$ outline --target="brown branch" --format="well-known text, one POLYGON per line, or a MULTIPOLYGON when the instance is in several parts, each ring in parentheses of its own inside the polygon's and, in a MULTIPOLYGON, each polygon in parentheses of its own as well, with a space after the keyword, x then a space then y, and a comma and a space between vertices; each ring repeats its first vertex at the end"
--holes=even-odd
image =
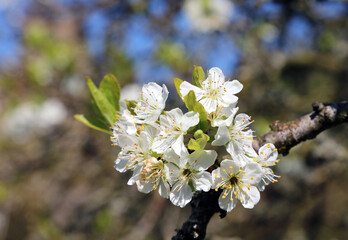
POLYGON ((348 121, 348 102, 333 103, 333 104, 314 102, 312 105, 314 112, 303 116, 293 121, 285 123, 281 123, 277 121, 270 125, 271 131, 255 140, 254 144, 254 148, 257 149, 265 143, 273 143, 277 147, 279 152, 284 155, 288 154, 290 149, 296 145, 306 140, 315 138, 318 134, 327 129, 337 125, 348 121))
MULTIPOLYGON (((320 132, 339 124, 348 122, 348 102, 332 103, 333 104, 316 102, 312 104, 314 112, 301 117, 293 121, 285 123, 276 122, 270 125, 271 131, 255 140, 254 144, 254 148, 257 149, 265 143, 269 142, 275 144, 281 154, 286 155, 292 147, 306 140, 315 138, 320 132)), ((181 229, 177 230, 177 235, 172 238, 172 240, 189 240, 193 239, 197 240, 201 240, 205 238, 206 228, 212 216, 217 212, 221 212, 221 217, 225 216, 226 212, 222 211, 218 206, 219 193, 212 190, 208 192, 200 192, 195 195, 191 202, 192 213, 187 221, 183 225, 181 229)))

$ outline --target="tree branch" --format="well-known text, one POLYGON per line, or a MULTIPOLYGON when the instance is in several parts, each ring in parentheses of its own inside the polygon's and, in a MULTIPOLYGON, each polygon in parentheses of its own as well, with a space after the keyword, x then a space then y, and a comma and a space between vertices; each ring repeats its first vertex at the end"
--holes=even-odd
MULTIPOLYGON (((263 136, 256 139, 253 146, 256 150, 265 143, 272 143, 277 147, 279 152, 283 155, 288 154, 290 149, 296 145, 306 140, 315 138, 319 133, 327 129, 342 123, 348 123, 348 101, 337 103, 324 103, 314 102, 312 105, 314 112, 310 113, 290 122, 284 123, 276 122, 270 125, 271 131, 263 136)), ((223 218, 227 213, 218 207, 218 200, 220 193, 213 190, 208 191, 210 192, 200 192, 196 193, 191 202, 192 211, 190 217, 182 226, 182 228, 177 230, 177 235, 172 238, 172 240, 189 240, 193 239, 197 240, 201 240, 205 238, 206 230, 208 224, 211 218, 215 213, 220 212, 220 217, 223 218)))
POLYGON ((279 153, 286 155, 288 154, 290 149, 296 145, 306 140, 315 138, 318 134, 327 129, 337 125, 348 121, 348 102, 332 103, 324 103, 314 102, 312 105, 314 111, 293 121, 285 123, 281 123, 277 121, 270 125, 271 131, 255 140, 254 147, 256 150, 264 144, 269 142, 274 144, 278 149, 279 153))

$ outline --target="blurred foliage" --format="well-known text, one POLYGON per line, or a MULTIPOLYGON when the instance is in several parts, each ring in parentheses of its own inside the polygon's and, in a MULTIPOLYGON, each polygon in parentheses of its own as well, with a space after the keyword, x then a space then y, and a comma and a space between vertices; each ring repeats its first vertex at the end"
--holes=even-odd
MULTIPOLYGON (((163 0, 114 1, 108 0, 67 1, 13 0, 2 6, 1 14, 7 14, 8 25, 20 22, 14 27, 20 50, 17 64, 8 69, 1 55, 0 86, 0 156, 0 239, 21 240, 62 239, 66 240, 103 239, 169 239, 189 214, 189 207, 182 209, 172 206, 168 201, 158 198, 157 193, 144 195, 126 184, 130 174, 118 174, 112 167, 118 150, 110 147, 108 136, 88 129, 73 118, 76 113, 93 114, 85 82, 86 76, 99 82, 107 72, 116 75, 121 86, 152 81, 167 83, 170 93, 168 109, 179 104, 172 78, 177 77, 190 82, 194 65, 201 65, 205 69, 215 66, 222 68, 227 78, 237 79, 243 83, 245 89, 238 95, 240 111, 252 115, 255 120, 253 127, 258 136, 268 131, 268 125, 275 120, 288 121, 310 112, 312 101, 334 102, 348 99, 348 31, 348 3, 339 1, 248 1, 206 0, 183 1, 163 0), (23 16, 16 16, 24 6, 23 16)), ((208 239, 215 240, 232 238, 243 239, 348 239, 347 203, 348 160, 347 125, 336 127, 293 149, 289 155, 283 158, 275 171, 284 177, 279 183, 270 186, 262 195, 260 203, 251 211, 240 206, 221 221, 216 215, 208 227, 208 239)), ((4 43, 5 30, 0 31, 1 51, 11 46, 4 43)))

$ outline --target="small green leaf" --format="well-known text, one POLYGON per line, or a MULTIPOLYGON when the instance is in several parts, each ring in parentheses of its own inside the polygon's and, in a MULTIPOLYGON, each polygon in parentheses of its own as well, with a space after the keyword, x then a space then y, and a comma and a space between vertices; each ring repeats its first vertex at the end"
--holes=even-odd
POLYGON ((188 148, 191 150, 202 150, 204 149, 206 145, 209 140, 209 136, 205 134, 201 134, 203 135, 198 139, 190 139, 189 143, 188 144, 188 148))
POLYGON ((200 66, 195 66, 194 64, 194 68, 192 77, 192 81, 193 85, 198 86, 196 87, 201 87, 201 83, 205 80, 205 74, 202 67, 200 66))
POLYGON ((99 89, 115 109, 115 110, 119 111, 120 107, 119 105, 120 93, 120 87, 118 82, 115 76, 111 74, 108 74, 102 79, 99 89))
POLYGON ((204 131, 206 131, 209 125, 207 118, 207 114, 202 104, 197 101, 196 102, 196 98, 195 94, 192 90, 184 97, 184 101, 189 111, 194 111, 198 113, 199 113, 200 124, 199 122, 198 127, 198 128, 204 131))
POLYGON ((183 81, 183 80, 176 78, 174 78, 174 83, 177 91, 180 97, 181 99, 182 97, 180 91, 180 86, 183 81))
POLYGON ((127 108, 130 112, 132 115, 136 115, 134 111, 134 109, 136 106, 137 102, 134 100, 125 100, 127 107, 127 108))
POLYGON ((111 134, 111 132, 110 130, 105 123, 98 119, 94 117, 90 116, 85 116, 81 114, 76 114, 78 115, 74 115, 74 118, 81 122, 89 127, 90 127, 96 130, 106 133, 111 134))
POLYGON ((98 108, 100 111, 103 117, 111 127, 117 118, 116 114, 116 110, 99 89, 98 89, 90 78, 87 78, 87 83, 92 100, 98 108))

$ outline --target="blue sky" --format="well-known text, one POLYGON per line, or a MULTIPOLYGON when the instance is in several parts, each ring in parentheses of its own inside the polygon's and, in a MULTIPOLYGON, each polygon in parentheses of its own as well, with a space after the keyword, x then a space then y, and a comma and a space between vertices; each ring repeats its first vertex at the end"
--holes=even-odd
MULTIPOLYGON (((239 49, 235 41, 231 36, 224 32, 208 34, 196 33, 190 27, 190 23, 183 11, 179 11, 172 20, 174 25, 175 32, 171 36, 175 42, 185 47, 188 57, 201 62, 195 64, 200 64, 207 68, 214 66, 218 66, 229 75, 233 73, 243 55, 239 49)), ((133 62, 138 70, 136 74, 138 81, 146 81, 147 75, 153 75, 153 72, 160 71, 165 75, 172 75, 171 69, 154 61, 153 56, 157 48, 159 41, 164 37, 155 31, 147 17, 142 12, 131 16, 128 20, 123 22, 124 36, 113 36, 116 44, 120 45, 126 54, 133 62)), ((31 0, 0 0, 0 69, 4 69, 15 66, 20 58, 22 50, 21 41, 23 24, 26 12, 31 4, 31 0)), ((95 9, 84 22, 84 30, 86 34, 86 40, 89 52, 92 57, 96 58, 105 54, 105 29, 109 26, 110 22, 108 13, 104 11, 95 9)), ((287 50, 298 49, 304 49, 310 47, 309 43, 314 34, 309 22, 303 18, 295 16, 290 22, 287 31, 287 50)), ((314 4, 313 9, 323 18, 327 18, 331 19, 348 13, 345 3, 325 2, 314 4)), ((270 18, 277 17, 281 12, 281 5, 272 3, 265 3, 254 13, 270 18)), ((168 6, 166 0, 150 0, 148 8, 150 14, 155 17, 159 17, 164 15, 168 6)), ((89 4, 98 0, 57 0, 56 3, 68 6, 77 3, 89 4)), ((245 17, 243 10, 236 7, 231 22, 232 24, 241 17, 245 17)))

